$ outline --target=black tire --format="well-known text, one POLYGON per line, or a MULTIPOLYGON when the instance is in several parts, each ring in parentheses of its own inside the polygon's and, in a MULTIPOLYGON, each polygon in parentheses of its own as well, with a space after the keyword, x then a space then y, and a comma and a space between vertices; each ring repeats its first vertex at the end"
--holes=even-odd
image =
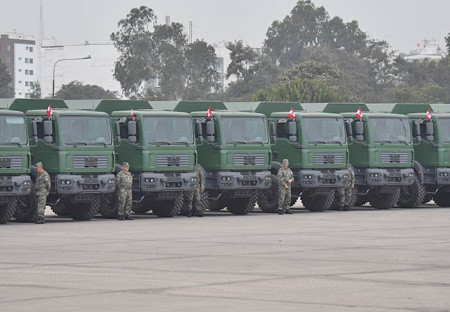
POLYGON ((426 192, 424 185, 416 178, 412 186, 405 186, 401 188, 400 198, 397 203, 399 207, 404 208, 416 208, 420 206, 423 202, 426 192))
POLYGON ((296 204, 299 198, 298 196, 291 196, 290 206, 292 207, 293 206, 296 204))
POLYGON ((100 208, 100 196, 95 196, 93 200, 91 202, 87 203, 67 203, 67 206, 70 207, 70 216, 75 220, 81 220, 85 221, 90 220, 95 217, 98 213, 100 208))
POLYGON ((4 224, 12 219, 17 211, 18 203, 17 199, 13 197, 9 198, 8 196, 6 203, 0 204, 0 224, 4 224))
POLYGON ((331 190, 329 190, 328 194, 318 195, 310 195, 302 194, 301 198, 303 205, 307 210, 315 212, 322 212, 331 208, 332 205, 335 197, 335 192, 332 188, 331 190))
POLYGON ((368 202, 367 196, 365 195, 358 195, 355 191, 354 205, 355 207, 359 207, 362 206, 368 202))
POLYGON ((135 213, 139 214, 143 214, 148 212, 153 209, 152 208, 152 207, 149 200, 145 199, 138 203, 137 202, 133 202, 132 204, 132 208, 131 210, 135 213))
POLYGON ((189 215, 190 211, 189 210, 189 201, 191 201, 191 192, 183 192, 183 201, 182 206, 180 211, 180 215, 186 216, 189 215))
POLYGON ((180 192, 180 194, 177 194, 176 198, 173 200, 155 201, 157 202, 152 203, 152 207, 153 213, 159 217, 173 217, 179 214, 181 210, 183 203, 183 193, 180 192))
POLYGON ((450 207, 450 194, 449 192, 445 192, 441 190, 440 190, 434 194, 433 199, 435 203, 441 207, 450 207))
POLYGON ((339 202, 339 193, 336 189, 334 193, 334 195, 333 202, 330 208, 328 209, 331 210, 339 210, 339 208, 340 208, 338 204, 339 202))
POLYGON ((70 209, 66 207, 66 205, 62 203, 59 203, 56 205, 51 206, 52 211, 57 215, 59 216, 66 217, 70 217, 70 209))
POLYGON ((275 175, 271 175, 271 188, 267 190, 263 190, 259 191, 257 201, 259 207, 263 212, 268 213, 272 213, 277 212, 278 208, 279 189, 279 185, 277 177, 275 175))
POLYGON ((397 203, 400 197, 400 188, 398 188, 398 189, 391 193, 376 193, 370 194, 369 200, 373 208, 378 209, 389 209, 394 207, 397 203))
POLYGON ((227 206, 227 210, 233 214, 240 215, 245 215, 253 211, 255 205, 257 201, 258 193, 259 192, 255 191, 247 198, 230 198, 228 201, 227 206))
POLYGON ((111 194, 102 195, 99 210, 99 212, 103 218, 108 219, 114 219, 118 217, 118 206, 117 193, 115 192, 111 194))
POLYGON ((38 216, 37 201, 38 197, 32 194, 27 197, 26 204, 22 205, 18 205, 16 212, 14 217, 17 222, 30 222, 34 223, 38 220, 38 216))

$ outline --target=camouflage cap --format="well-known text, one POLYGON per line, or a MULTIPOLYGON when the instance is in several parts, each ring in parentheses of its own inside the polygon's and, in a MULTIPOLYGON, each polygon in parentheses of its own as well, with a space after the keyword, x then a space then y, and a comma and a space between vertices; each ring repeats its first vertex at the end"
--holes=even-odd
POLYGON ((123 166, 129 167, 130 166, 128 162, 123 162, 122 165, 123 166))
POLYGON ((37 167, 43 167, 43 166, 42 162, 38 162, 34 165, 37 167))
POLYGON ((289 164, 289 160, 287 159, 283 159, 282 163, 283 161, 283 164, 289 164))

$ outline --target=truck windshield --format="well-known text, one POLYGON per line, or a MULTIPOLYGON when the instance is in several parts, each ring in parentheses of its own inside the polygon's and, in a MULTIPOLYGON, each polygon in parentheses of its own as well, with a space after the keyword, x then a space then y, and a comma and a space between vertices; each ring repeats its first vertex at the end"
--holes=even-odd
POLYGON ((108 117, 98 116, 91 116, 87 115, 85 116, 61 116, 59 125, 60 127, 60 131, 63 141, 67 145, 112 145, 110 123, 108 117))
POLYGON ((23 145, 27 143, 27 135, 25 121, 24 117, 20 116, 8 115, 0 116, 0 144, 5 145, 14 144, 18 144, 23 145))
POLYGON ((258 117, 222 117, 221 126, 221 131, 226 143, 233 144, 247 144, 268 143, 267 125, 264 118, 258 117))
POLYGON ((344 123, 342 118, 332 117, 303 117, 301 124, 303 135, 307 143, 337 144, 344 144, 346 141, 346 137, 344 123))
POLYGON ((445 143, 449 143, 450 141, 450 118, 440 118, 439 121, 439 136, 442 142, 445 143))
POLYGON ((373 117, 369 119, 369 128, 371 132, 371 136, 374 143, 385 143, 389 144, 396 143, 410 143, 411 139, 410 126, 407 119, 399 118, 373 117))
POLYGON ((145 140, 151 144, 184 144, 193 143, 193 132, 192 119, 189 117, 172 117, 156 116, 154 117, 144 117, 142 124, 145 140))

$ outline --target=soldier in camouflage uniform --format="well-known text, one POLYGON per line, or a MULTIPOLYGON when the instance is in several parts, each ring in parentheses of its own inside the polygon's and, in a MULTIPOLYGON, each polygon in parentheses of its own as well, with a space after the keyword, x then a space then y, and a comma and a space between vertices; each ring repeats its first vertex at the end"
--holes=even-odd
POLYGON ((42 162, 38 162, 35 166, 36 166, 36 170, 38 174, 36 179, 34 192, 37 199, 37 218, 35 222, 37 224, 41 224, 45 223, 45 207, 47 199, 51 186, 50 176, 43 168, 42 162))
POLYGON ((116 182, 118 198, 118 220, 133 220, 130 215, 132 206, 132 175, 129 171, 129 166, 128 162, 122 162, 122 171, 119 172, 116 177, 116 182))
POLYGON ((349 211, 351 207, 350 206, 354 186, 355 182, 355 175, 353 170, 349 167, 348 169, 350 174, 350 178, 349 185, 347 188, 340 188, 338 191, 339 202, 338 203, 339 210, 349 211))
POLYGON ((188 215, 186 216, 190 217, 194 214, 193 205, 195 206, 195 214, 199 217, 203 217, 203 208, 201 204, 201 193, 204 192, 204 187, 205 183, 203 173, 201 168, 198 164, 196 167, 196 187, 194 192, 189 193, 188 204, 188 215))
POLYGON ((283 159, 282 168, 279 169, 277 176, 279 184, 279 189, 278 210, 278 214, 282 215, 283 214, 293 214, 290 210, 291 194, 291 185, 294 180, 293 173, 288 167, 289 163, 288 159, 283 159))

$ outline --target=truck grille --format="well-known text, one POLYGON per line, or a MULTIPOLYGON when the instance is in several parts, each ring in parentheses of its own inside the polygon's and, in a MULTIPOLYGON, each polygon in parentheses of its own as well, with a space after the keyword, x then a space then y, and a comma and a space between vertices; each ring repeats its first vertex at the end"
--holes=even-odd
POLYGON ((74 155, 73 158, 73 167, 74 169, 95 168, 99 168, 104 169, 108 168, 108 156, 106 155, 91 156, 83 155, 74 155))
POLYGON ((408 158, 409 160, 408 153, 404 152, 405 153, 396 153, 382 152, 380 155, 380 159, 381 163, 408 163, 408 158))
POLYGON ((234 154, 233 157, 233 165, 236 166, 260 166, 265 164, 265 156, 262 152, 257 154, 234 154))
POLYGON ((189 166, 190 162, 190 155, 188 154, 183 155, 169 154, 171 155, 163 154, 159 154, 161 155, 156 155, 156 166, 159 167, 185 167, 189 166))
POLYGON ((343 153, 336 153, 316 152, 318 153, 314 153, 314 164, 318 165, 333 164, 343 164, 343 153))
POLYGON ((0 169, 21 169, 22 167, 22 156, 18 155, 12 155, 10 156, 0 156, 0 169))

